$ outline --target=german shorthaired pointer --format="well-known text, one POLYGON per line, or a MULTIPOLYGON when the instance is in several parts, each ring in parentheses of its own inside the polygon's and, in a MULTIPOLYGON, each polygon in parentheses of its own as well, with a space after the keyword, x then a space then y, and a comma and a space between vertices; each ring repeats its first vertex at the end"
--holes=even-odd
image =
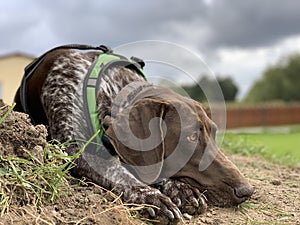
MULTIPOLYGON (((76 161, 76 165, 73 171, 77 176, 85 177, 121 196, 124 201, 131 203, 153 205, 142 212, 148 218, 158 219, 160 224, 175 224, 181 220, 182 213, 199 214, 205 210, 208 204, 227 207, 237 205, 250 197, 254 189, 242 175, 234 164, 230 162, 218 148, 215 141, 216 126, 207 115, 199 103, 161 87, 147 83, 137 68, 117 64, 103 69, 101 76, 96 84, 98 90, 95 103, 98 114, 98 120, 105 131, 103 142, 100 146, 84 150, 76 161), (208 166, 203 169, 199 168, 201 163, 208 166)), ((30 68, 30 75, 26 81, 26 88, 19 88, 15 98, 16 104, 16 110, 29 113, 33 122, 44 124, 48 127, 51 139, 56 139, 64 143, 70 143, 66 151, 73 156, 84 144, 82 140, 87 140, 91 137, 86 135, 88 130, 87 116, 84 109, 84 81, 98 57, 104 53, 100 49, 84 51, 76 49, 64 48, 58 48, 47 53, 30 68), (28 105, 21 104, 24 96, 28 105)))

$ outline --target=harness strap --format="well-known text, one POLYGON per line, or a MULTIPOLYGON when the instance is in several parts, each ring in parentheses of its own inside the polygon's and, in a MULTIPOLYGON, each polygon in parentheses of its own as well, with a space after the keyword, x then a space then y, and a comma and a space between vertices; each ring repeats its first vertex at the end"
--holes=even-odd
POLYGON ((91 142, 96 143, 95 147, 97 152, 101 147, 103 143, 111 153, 115 153, 114 152, 113 148, 105 134, 105 130, 99 121, 99 117, 97 107, 97 95, 99 90, 101 78, 102 76, 108 69, 116 66, 129 67, 137 72, 146 79, 146 75, 141 67, 139 62, 137 62, 136 58, 132 59, 128 59, 122 55, 114 54, 113 51, 101 54, 96 57, 88 73, 85 77, 83 86, 84 110, 85 116, 89 130, 89 136, 92 137, 95 133, 99 131, 99 135, 91 142))
MULTIPOLYGON (((121 55, 116 54, 108 47, 104 45, 95 46, 76 44, 72 44, 68 45, 64 45, 56 47, 46 52, 28 65, 25 69, 25 73, 21 82, 20 89, 20 99, 24 112, 30 115, 31 114, 28 108, 27 89, 27 83, 33 74, 34 72, 43 61, 46 55, 51 52, 60 49, 94 50, 101 51, 95 59, 84 80, 83 89, 84 114, 87 121, 89 137, 92 137, 97 131, 99 134, 86 149, 95 152, 95 146, 97 151, 104 145, 108 149, 110 153, 114 152, 113 148, 106 135, 105 134, 105 130, 99 122, 99 118, 97 108, 97 95, 100 84, 102 74, 110 68, 117 66, 127 67, 134 70, 142 76, 146 81, 146 75, 143 69, 145 64, 142 60, 135 57, 128 59, 121 55)), ((35 124, 34 118, 30 116, 33 124, 35 124)))
MULTIPOLYGON (((24 75, 21 82, 19 95, 20 93, 20 101, 23 109, 25 113, 30 114, 27 102, 28 102, 27 97, 27 81, 29 80, 33 73, 36 69, 43 61, 46 55, 49 53, 59 49, 68 49, 89 50, 96 50, 101 51, 104 53, 112 52, 112 50, 108 47, 104 45, 97 46, 93 46, 80 44, 71 44, 67 45, 64 45, 56 47, 46 52, 42 55, 34 60, 28 65, 26 66, 24 71, 24 75)), ((34 117, 33 119, 30 115, 31 118, 32 123, 35 124, 34 117)))

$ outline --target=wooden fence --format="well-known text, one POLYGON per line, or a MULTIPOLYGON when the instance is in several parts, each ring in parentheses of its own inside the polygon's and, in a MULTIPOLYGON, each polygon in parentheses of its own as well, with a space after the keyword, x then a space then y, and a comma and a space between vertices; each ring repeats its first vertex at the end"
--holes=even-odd
MULTIPOLYGON (((227 119, 226 126, 228 128, 248 127, 255 126, 266 126, 279 125, 300 124, 300 103, 295 103, 291 104, 262 104, 255 106, 227 106, 226 113, 227 114, 226 119, 227 119)), ((221 112, 217 108, 213 110, 215 115, 214 120, 218 125, 222 119, 221 112)), ((211 114, 208 112, 209 116, 211 114)))

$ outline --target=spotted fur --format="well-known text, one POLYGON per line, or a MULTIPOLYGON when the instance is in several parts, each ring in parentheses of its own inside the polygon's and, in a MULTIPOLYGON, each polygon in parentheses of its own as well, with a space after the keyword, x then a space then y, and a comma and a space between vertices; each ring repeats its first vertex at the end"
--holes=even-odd
MULTIPOLYGON (((165 88, 155 86, 148 83, 134 70, 119 66, 107 70, 102 76, 99 84, 96 102, 100 122, 106 130, 106 134, 111 142, 115 147, 117 154, 111 154, 103 144, 100 149, 86 148, 80 155, 72 169, 73 174, 80 177, 85 177, 121 196, 124 201, 134 203, 155 205, 142 212, 147 217, 159 219, 161 224, 176 224, 181 218, 181 213, 199 214, 206 209, 205 197, 200 192, 204 192, 208 203, 218 206, 235 206, 249 198, 253 193, 253 188, 237 168, 219 149, 215 141, 215 130, 213 121, 208 117, 200 103, 181 96, 165 88), (165 144, 141 154, 133 153, 131 147, 125 145, 121 138, 134 143, 133 139, 140 135, 141 140, 146 138, 154 131, 148 126, 154 117, 163 119, 168 129, 163 129, 161 120, 157 121, 161 129, 153 133, 154 135, 166 133, 166 137, 157 137, 165 144), (192 157, 174 174, 169 171, 178 160, 169 161, 178 145, 180 157, 189 152, 193 153, 192 157), (147 165, 160 161, 160 171, 151 170, 147 165), (153 185, 148 185, 140 181, 137 177, 149 183, 159 180, 157 176, 161 176, 163 182, 153 185), (208 166, 203 172, 199 167, 202 162, 208 166), (147 168, 147 173, 155 176, 145 177, 143 168, 147 168), (131 163, 132 168, 121 162, 131 163), (186 123, 181 124, 182 119, 187 119, 186 123), (196 134, 197 138, 188 138, 196 134), (129 114, 133 120, 128 119, 129 114)), ((84 111, 83 84, 84 79, 99 52, 95 51, 78 51, 67 49, 57 48, 49 52, 29 66, 24 81, 26 81, 26 86, 22 85, 18 90, 15 98, 16 104, 15 110, 28 113, 36 124, 45 124, 49 129, 50 137, 68 145, 66 150, 69 155, 75 155, 83 146, 84 142, 90 138, 84 111)), ((138 146, 144 146, 141 141, 138 146)))
MULTIPOLYGON (((94 60, 95 53, 86 54, 79 51, 71 50, 59 50, 49 54, 48 61, 46 65, 41 64, 40 67, 49 67, 40 95, 42 105, 48 121, 51 138, 56 139, 64 143, 87 138, 87 134, 88 126, 82 121, 86 120, 83 110, 83 81, 94 60)), ((133 203, 154 205, 159 208, 150 208, 144 211, 144 215, 161 220, 161 224, 177 223, 181 217, 181 213, 178 207, 184 212, 184 206, 186 202, 184 199, 187 195, 185 190, 186 186, 182 186, 182 191, 177 181, 170 180, 165 184, 154 187, 148 186, 140 181, 123 166, 117 156, 105 159, 89 151, 84 151, 76 161, 76 166, 72 172, 78 176, 83 176, 88 178, 100 185, 112 190, 118 195, 122 195, 124 201, 133 203), (175 203, 171 201, 176 198, 171 193, 174 188, 177 194, 175 203)), ((99 116, 99 121, 105 125, 105 118, 111 115, 111 110, 114 99, 121 90, 128 84, 134 81, 144 81, 143 77, 132 70, 121 67, 116 67, 108 70, 101 78, 100 86, 97 101, 97 105, 99 116)), ((80 144, 72 144, 67 149, 68 154, 73 155, 79 150, 80 144)), ((191 191, 188 195, 190 200, 191 198, 200 203, 202 202, 197 193, 191 191)), ((204 204, 195 204, 197 208, 207 206, 204 204)))
POLYGON ((85 120, 83 110, 82 86, 83 80, 92 62, 87 58, 81 56, 79 52, 72 51, 68 54, 59 56, 53 64, 53 66, 46 79, 42 89, 41 99, 43 104, 46 115, 48 119, 51 137, 60 141, 65 142, 74 140, 74 131, 83 133, 78 134, 79 138, 84 138, 84 133, 87 128, 80 122, 85 120))
MULTIPOLYGON (((66 150, 69 155, 74 155, 82 146, 81 142, 74 142, 74 140, 88 140, 88 131, 85 115, 83 109, 83 81, 85 76, 88 72, 98 52, 84 52, 73 50, 60 50, 49 52, 36 69, 28 83, 28 107, 33 115, 38 118, 38 122, 48 126, 51 138, 64 143, 70 143, 66 150)), ((155 207, 142 211, 144 215, 151 218, 159 219, 161 224, 176 224, 181 218, 183 213, 198 214, 203 212, 206 208, 205 198, 200 193, 198 189, 191 185, 186 180, 172 178, 164 180, 162 183, 150 186, 142 182, 126 167, 121 162, 118 155, 110 156, 106 158, 92 151, 85 150, 76 161, 76 165, 72 172, 77 176, 81 177, 85 177, 121 196, 124 201, 132 203, 154 205, 155 207)), ((144 78, 135 71, 124 67, 115 67, 109 69, 102 75, 96 101, 100 123, 106 128, 110 125, 110 121, 106 118, 111 118, 114 101, 116 97, 124 87, 135 81, 144 82, 144 78)), ((24 112, 17 92, 16 99, 16 110, 24 112)), ((101 146, 100 152, 107 152, 104 146, 101 146)))

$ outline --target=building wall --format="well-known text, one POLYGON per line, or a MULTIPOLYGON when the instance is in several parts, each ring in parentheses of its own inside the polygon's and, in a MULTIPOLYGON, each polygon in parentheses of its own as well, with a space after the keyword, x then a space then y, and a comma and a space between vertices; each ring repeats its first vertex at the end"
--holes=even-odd
POLYGON ((1 56, 0 57, 0 99, 3 99, 5 103, 10 104, 14 103, 13 102, 14 96, 16 91, 20 84, 22 77, 23 77, 24 69, 33 59, 34 58, 24 54, 9 54, 11 55, 1 56))

